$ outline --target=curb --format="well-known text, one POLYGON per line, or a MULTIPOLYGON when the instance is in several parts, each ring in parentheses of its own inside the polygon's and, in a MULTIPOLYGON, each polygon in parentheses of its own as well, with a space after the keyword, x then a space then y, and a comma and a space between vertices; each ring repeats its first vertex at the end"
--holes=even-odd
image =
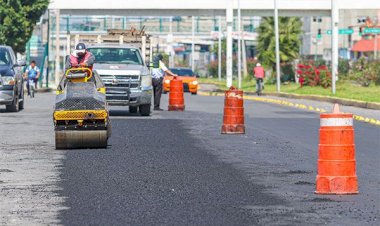
POLYGON ((363 108, 376 110, 380 110, 380 104, 377 103, 360 101, 347 99, 342 98, 330 97, 314 95, 300 95, 296 94, 280 93, 267 93, 267 95, 271 95, 274 96, 291 98, 298 99, 303 99, 319 101, 334 103, 336 103, 347 106, 350 106, 363 108))
MULTIPOLYGON (((246 94, 242 99, 257 101, 261 102, 272 103, 290 107, 306 110, 320 113, 324 113, 327 111, 321 108, 317 108, 313 106, 301 104, 298 104, 287 101, 279 100, 274 99, 265 97, 257 97, 253 96, 248 93, 248 97, 246 94)), ((380 126, 380 120, 374 119, 375 118, 370 118, 354 114, 353 118, 358 121, 359 121, 371 124, 376 126, 380 126)), ((202 96, 225 96, 225 94, 221 92, 206 92, 198 91, 198 94, 202 96)))
MULTIPOLYGON (((294 94, 284 93, 280 93, 266 92, 268 93, 263 93, 263 96, 272 96, 289 98, 298 99, 303 99, 310 100, 327 102, 332 103, 336 103, 347 106, 359 107, 362 108, 376 110, 380 110, 380 104, 371 102, 360 101, 348 99, 334 97, 330 97, 314 95, 304 95, 294 94)), ((250 95, 255 95, 255 93, 253 92, 244 92, 245 94, 250 95)), ((225 92, 225 90, 218 89, 213 92, 225 92)))

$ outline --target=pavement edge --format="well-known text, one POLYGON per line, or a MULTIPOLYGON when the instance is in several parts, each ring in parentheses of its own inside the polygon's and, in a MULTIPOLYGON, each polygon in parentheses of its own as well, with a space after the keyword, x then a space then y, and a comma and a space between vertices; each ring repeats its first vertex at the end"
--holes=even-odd
MULTIPOLYGON (((324 113, 327 111, 326 110, 309 105, 292 103, 293 102, 281 100, 265 97, 256 97, 249 94, 243 97, 244 99, 249 100, 257 101, 261 102, 272 103, 295 108, 312 111, 315 112, 324 113)), ((358 121, 359 121, 371 124, 376 126, 380 126, 380 120, 374 119, 375 118, 370 118, 359 115, 354 114, 353 118, 358 121)), ((198 94, 202 96, 224 96, 225 94, 221 92, 208 92, 198 91, 198 94)))

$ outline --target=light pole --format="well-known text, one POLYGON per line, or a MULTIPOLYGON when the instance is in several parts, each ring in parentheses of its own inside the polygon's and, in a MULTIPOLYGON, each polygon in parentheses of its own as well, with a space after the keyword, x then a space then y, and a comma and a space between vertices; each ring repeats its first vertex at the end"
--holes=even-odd
POLYGON ((222 54, 221 55, 222 51, 222 40, 221 42, 222 36, 222 29, 221 16, 219 16, 218 21, 219 19, 218 23, 219 27, 218 44, 218 80, 221 81, 221 77, 222 69, 221 67, 222 59, 221 60, 222 54))
POLYGON ((279 32, 278 15, 277 0, 274 0, 274 12, 275 30, 276 48, 276 69, 277 87, 277 92, 280 92, 280 83, 281 85, 280 76, 281 72, 280 71, 280 56, 279 39, 279 32))
POLYGON ((226 63, 226 85, 229 89, 232 85, 233 64, 232 53, 233 53, 232 48, 233 43, 232 36, 233 15, 233 6, 232 1, 228 1, 229 3, 228 7, 226 10, 227 33, 227 40, 226 63))
POLYGON ((191 52, 192 50, 191 57, 191 64, 192 70, 194 73, 195 67, 195 62, 194 58, 195 52, 195 19, 193 15, 192 17, 192 37, 191 52))
POLYGON ((339 38, 338 40, 338 36, 339 14, 339 10, 336 4, 336 0, 331 0, 331 14, 332 21, 331 19, 332 25, 332 94, 336 94, 336 79, 338 67, 338 44, 339 38))
POLYGON ((240 0, 238 0, 238 54, 237 52, 238 56, 238 88, 241 89, 242 78, 241 77, 241 15, 240 0))

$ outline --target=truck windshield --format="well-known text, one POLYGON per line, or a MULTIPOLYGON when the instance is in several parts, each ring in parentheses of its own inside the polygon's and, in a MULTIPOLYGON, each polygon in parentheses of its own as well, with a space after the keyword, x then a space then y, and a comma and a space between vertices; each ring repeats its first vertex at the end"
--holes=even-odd
POLYGON ((99 63, 118 64, 128 64, 143 65, 143 62, 139 52, 137 49, 129 48, 90 48, 88 49, 95 57, 95 63, 99 63))

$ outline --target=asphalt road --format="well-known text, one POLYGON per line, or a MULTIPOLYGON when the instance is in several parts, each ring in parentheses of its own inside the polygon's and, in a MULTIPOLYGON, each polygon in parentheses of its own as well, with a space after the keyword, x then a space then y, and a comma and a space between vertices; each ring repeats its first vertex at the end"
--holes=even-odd
MULTIPOLYGON (((186 112, 154 112, 152 116, 147 118, 129 114, 122 108, 111 108, 111 118, 113 133, 107 149, 92 149, 55 151, 51 115, 53 99, 53 94, 42 94, 27 103, 26 110, 16 114, 0 112, 0 205, 0 224, 126 225, 327 225, 379 225, 380 207, 380 127, 362 123, 355 122, 357 169, 360 194, 347 196, 326 196, 314 194, 318 145, 319 114, 272 104, 245 101, 247 134, 241 136, 221 135, 223 101, 222 97, 206 97, 186 95, 186 112), (15 130, 21 133, 17 137, 15 130)), ((166 108, 167 102, 164 94, 162 107, 166 108)))

